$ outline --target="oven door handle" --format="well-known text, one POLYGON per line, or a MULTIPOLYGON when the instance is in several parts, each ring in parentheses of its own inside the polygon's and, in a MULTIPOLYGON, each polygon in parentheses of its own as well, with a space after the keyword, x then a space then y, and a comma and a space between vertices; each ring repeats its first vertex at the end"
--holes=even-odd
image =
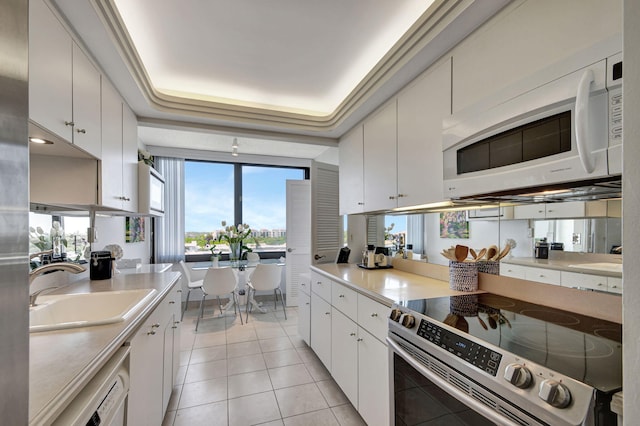
POLYGON ((520 426, 519 424, 512 422, 507 418, 498 414, 498 413, 482 404, 470 396, 464 393, 426 368, 401 347, 393 340, 387 337, 388 348, 399 356, 411 366, 435 384, 466 405, 470 408, 497 424, 509 426, 520 426))

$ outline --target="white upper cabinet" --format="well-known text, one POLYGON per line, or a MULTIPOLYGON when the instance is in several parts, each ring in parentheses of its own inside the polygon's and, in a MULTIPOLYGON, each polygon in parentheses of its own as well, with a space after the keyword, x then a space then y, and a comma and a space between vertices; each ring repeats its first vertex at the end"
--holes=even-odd
POLYGON ((597 0, 520 0, 513 2, 491 20, 476 31, 453 50, 453 113, 458 112, 487 98, 496 103, 525 92, 537 85, 542 84, 622 50, 622 0, 603 1, 597 0), (589 52, 583 57, 574 57, 572 62, 563 60, 585 51, 589 52), (540 78, 526 79, 533 74, 540 78), (562 60, 562 66, 555 64, 562 60), (569 66, 575 69, 562 69, 569 66))
POLYGON ((123 130, 122 139, 122 169, 123 180, 122 193, 124 198, 122 210, 136 212, 138 211, 138 133, 137 118, 127 104, 123 102, 122 107, 122 126, 123 130))
POLYGON ((101 75, 78 46, 73 42, 73 123, 73 143, 95 157, 100 158, 101 150, 101 75))
POLYGON ((603 200, 586 202, 581 201, 554 203, 546 203, 530 204, 514 206, 513 211, 513 219, 548 219, 571 218, 596 217, 607 217, 607 202, 603 200))
POLYGON ((31 0, 29 6, 29 117, 33 121, 71 143, 73 134, 72 97, 72 39, 45 3, 41 0, 31 0))
POLYGON ((449 59, 431 68, 424 74, 418 78, 398 96, 397 131, 398 135, 397 152, 397 207, 404 207, 443 201, 442 118, 450 114, 451 102, 451 61, 449 59))
POLYGON ((356 127, 340 141, 340 178, 341 214, 371 212, 443 201, 442 186, 443 179, 442 166, 442 119, 451 113, 451 59, 446 59, 429 69, 390 101, 365 120, 363 124, 356 127))
POLYGON ((364 122, 364 151, 363 155, 364 163, 364 203, 365 211, 373 211, 389 209, 397 206, 397 122, 397 104, 395 98, 364 122))
POLYGON ((101 152, 100 111, 100 73, 76 44, 50 9, 42 0, 34 0, 30 2, 29 61, 29 115, 31 120, 44 128, 98 158, 101 152))
POLYGON ((137 122, 136 118, 115 89, 107 80, 103 78, 102 85, 102 140, 103 138, 101 169, 99 187, 99 205, 106 207, 126 211, 137 212, 138 207, 137 198, 138 181, 137 166, 137 122))
POLYGON ((364 201, 363 172, 363 125, 358 125, 340 140, 339 147, 339 157, 340 161, 339 174, 339 203, 340 215, 361 213, 365 210, 364 201))

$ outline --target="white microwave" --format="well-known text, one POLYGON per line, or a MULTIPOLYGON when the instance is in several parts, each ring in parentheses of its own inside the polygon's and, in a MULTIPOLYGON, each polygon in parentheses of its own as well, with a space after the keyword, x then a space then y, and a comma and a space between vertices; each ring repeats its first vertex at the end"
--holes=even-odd
POLYGON ((621 53, 575 71, 486 109, 475 107, 452 116, 445 121, 443 132, 443 152, 444 196, 453 199, 468 198, 528 189, 538 189, 562 183, 594 181, 622 173, 618 165, 621 161, 622 126, 621 81, 621 53), (620 78, 611 77, 614 65, 620 68, 620 78))
POLYGON ((165 211, 165 181, 162 175, 157 171, 143 162, 138 162, 139 201, 139 205, 138 209, 140 214, 158 216, 163 216, 165 211))

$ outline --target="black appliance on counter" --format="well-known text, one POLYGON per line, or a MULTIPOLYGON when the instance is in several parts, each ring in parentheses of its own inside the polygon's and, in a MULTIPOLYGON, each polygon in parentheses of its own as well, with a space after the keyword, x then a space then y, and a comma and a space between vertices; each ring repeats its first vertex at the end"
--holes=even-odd
POLYGON ((114 260, 111 255, 111 251, 95 251, 90 253, 90 280, 99 280, 110 279, 112 275, 113 265, 114 260))
POLYGON ((393 305, 389 321, 390 378, 395 425, 436 423, 475 425, 617 425, 617 417, 610 409, 611 397, 622 388, 622 325, 611 322, 492 294, 487 293, 405 301, 393 305))

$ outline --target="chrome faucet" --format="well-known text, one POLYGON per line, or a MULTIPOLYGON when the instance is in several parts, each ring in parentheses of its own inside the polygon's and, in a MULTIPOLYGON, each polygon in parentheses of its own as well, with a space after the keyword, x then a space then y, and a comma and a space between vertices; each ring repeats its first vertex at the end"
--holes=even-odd
MULTIPOLYGON (((29 273, 29 283, 31 284, 35 278, 49 272, 60 271, 64 271, 76 274, 86 271, 86 268, 76 263, 64 262, 57 262, 40 266, 29 273)), ((41 293, 47 290, 58 288, 57 286, 53 286, 42 289, 30 294, 30 301, 29 306, 31 307, 36 306, 36 299, 41 293)))

